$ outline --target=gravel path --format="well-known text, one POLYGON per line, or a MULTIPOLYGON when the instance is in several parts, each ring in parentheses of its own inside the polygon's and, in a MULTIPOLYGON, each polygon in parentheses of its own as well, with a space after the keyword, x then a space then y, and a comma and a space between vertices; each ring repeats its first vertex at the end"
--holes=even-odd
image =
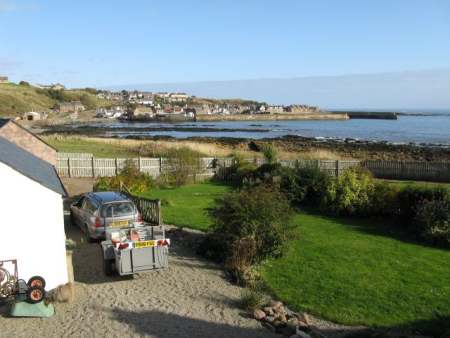
MULTIPOLYGON (((169 266, 168 270, 138 274, 134 278, 104 277, 102 269, 101 253, 99 244, 81 243, 81 235, 78 229, 68 226, 68 236, 77 242, 78 246, 74 253, 74 268, 76 284, 76 301, 71 304, 56 304, 56 315, 48 319, 19 319, 0 316, 0 337, 7 337, 127 337, 131 336, 160 337, 277 337, 258 322, 245 316, 237 307, 240 289, 226 281, 223 273, 219 267, 196 256, 188 249, 174 244, 171 248, 169 266)), ((0 313, 5 314, 7 310, 5 306, 1 306, 0 313)))

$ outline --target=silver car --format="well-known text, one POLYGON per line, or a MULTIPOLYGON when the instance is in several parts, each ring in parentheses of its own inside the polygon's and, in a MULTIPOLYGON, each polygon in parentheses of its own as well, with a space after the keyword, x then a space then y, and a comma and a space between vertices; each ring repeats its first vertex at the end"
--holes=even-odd
POLYGON ((91 242, 97 239, 105 239, 105 229, 109 227, 116 228, 126 228, 134 226, 137 223, 142 223, 141 216, 133 202, 126 196, 118 192, 92 192, 81 195, 81 198, 70 206, 71 215, 71 223, 78 226, 84 233, 87 240, 91 242))

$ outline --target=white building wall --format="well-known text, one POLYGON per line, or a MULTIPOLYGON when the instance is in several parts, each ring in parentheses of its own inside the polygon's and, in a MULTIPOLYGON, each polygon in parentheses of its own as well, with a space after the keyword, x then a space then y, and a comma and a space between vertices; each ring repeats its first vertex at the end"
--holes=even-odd
POLYGON ((0 162, 0 260, 9 259, 18 259, 18 265, 19 277, 27 281, 31 276, 40 275, 45 278, 47 285, 45 289, 49 290, 68 282, 66 258, 64 223, 63 201, 60 195, 25 176, 4 164, 0 162))

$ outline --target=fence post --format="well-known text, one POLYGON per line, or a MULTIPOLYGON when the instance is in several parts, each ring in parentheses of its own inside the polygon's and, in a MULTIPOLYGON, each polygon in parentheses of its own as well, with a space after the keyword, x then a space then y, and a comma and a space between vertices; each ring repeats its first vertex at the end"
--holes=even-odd
POLYGON ((157 203, 158 207, 158 225, 161 225, 162 223, 162 215, 161 202, 159 199, 157 203))
POLYGON ((115 158, 115 173, 116 177, 118 173, 118 160, 119 159, 115 158))
POLYGON ((138 157, 138 172, 141 172, 142 171, 141 167, 142 169, 141 157, 138 157))
POLYGON ((339 177, 339 162, 341 161, 337 160, 336 159, 335 165, 335 169, 336 177, 339 177))
POLYGON ((71 159, 72 158, 68 157, 68 174, 69 178, 72 176, 71 171, 71 159))
POLYGON ((95 164, 94 157, 91 158, 92 172, 92 177, 95 178, 95 164))
POLYGON ((163 159, 161 156, 159 159, 159 169, 160 177, 163 171, 162 167, 163 165, 163 159))

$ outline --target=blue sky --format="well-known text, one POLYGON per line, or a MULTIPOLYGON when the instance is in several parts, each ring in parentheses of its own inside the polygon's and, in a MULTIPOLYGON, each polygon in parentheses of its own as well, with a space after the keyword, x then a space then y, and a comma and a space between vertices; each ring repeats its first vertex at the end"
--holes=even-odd
POLYGON ((442 69, 450 69, 450 0, 378 0, 374 1, 328 0, 301 1, 276 0, 132 1, 101 1, 0 0, 0 74, 4 73, 16 81, 23 79, 35 82, 61 82, 71 86, 107 86, 124 84, 298 77, 442 69))

